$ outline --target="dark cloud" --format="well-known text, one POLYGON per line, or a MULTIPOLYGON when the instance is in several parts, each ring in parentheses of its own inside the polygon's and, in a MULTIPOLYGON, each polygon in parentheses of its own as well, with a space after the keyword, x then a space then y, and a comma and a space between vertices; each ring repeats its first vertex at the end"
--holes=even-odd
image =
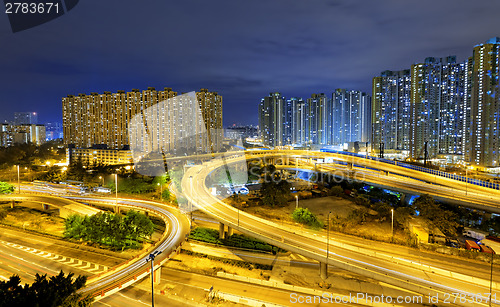
POLYGON ((153 86, 159 88, 169 86, 180 92, 196 90, 202 87, 219 92, 224 98, 224 122, 257 123, 257 102, 271 91, 281 91, 284 95, 309 97, 314 92, 330 93, 338 86, 370 91, 372 77, 387 69, 405 69, 429 56, 441 57, 456 53, 460 61, 471 55, 473 46, 493 36, 500 36, 499 1, 472 2, 467 0, 422 1, 403 1, 395 0, 371 1, 351 0, 347 1, 305 0, 204 1, 198 0, 174 1, 107 1, 83 0, 70 12, 55 20, 35 28, 12 34, 5 14, 0 16, 0 82, 1 119, 16 111, 38 111, 43 121, 60 120, 61 97, 71 94, 123 90, 153 86))

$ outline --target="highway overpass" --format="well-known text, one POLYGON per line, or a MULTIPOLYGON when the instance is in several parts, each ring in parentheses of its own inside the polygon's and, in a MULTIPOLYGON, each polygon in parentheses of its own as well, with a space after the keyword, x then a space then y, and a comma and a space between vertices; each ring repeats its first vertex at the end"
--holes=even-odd
MULTIPOLYGON (((326 275, 326 263, 384 282, 425 295, 446 295, 455 292, 455 296, 468 293, 489 293, 489 280, 470 275, 442 269, 437 265, 419 263, 413 259, 407 259, 391 254, 390 250, 383 252, 374 252, 368 247, 363 247, 332 241, 328 244, 324 237, 301 231, 271 222, 240 211, 226 204, 210 193, 205 183, 206 178, 216 169, 235 163, 244 163, 248 160, 258 158, 270 162, 294 167, 292 162, 305 159, 310 163, 316 164, 314 168, 328 167, 328 163, 320 166, 316 159, 333 159, 337 162, 344 162, 350 168, 363 168, 383 172, 387 177, 380 174, 376 175, 377 180, 384 182, 391 180, 390 185, 398 183, 414 192, 440 193, 443 197, 467 199, 471 197, 479 197, 492 208, 498 207, 497 190, 465 183, 448 178, 378 161, 332 153, 327 153, 304 151, 259 151, 261 152, 227 153, 224 159, 217 159, 190 168, 183 177, 182 188, 189 201, 195 204, 198 208, 221 222, 221 231, 227 226, 229 234, 235 229, 269 243, 316 260, 320 263, 322 275, 326 275), (394 174, 399 177, 392 178, 386 174, 394 174), (433 191, 439 185, 443 190, 433 191), (463 196, 457 192, 463 192, 463 196)), ((469 306, 487 305, 487 303, 465 303, 460 305, 469 306)), ((500 285, 496 281, 492 284, 494 292, 499 290, 500 285)), ((295 167, 300 168, 301 164, 297 163, 295 167)), ((371 176, 367 181, 376 179, 371 176)), ((493 299, 494 304, 499 303, 493 299)))
POLYGON ((71 196, 60 197, 47 195, 19 194, 0 195, 0 201, 24 201, 37 202, 57 207, 61 207, 83 203, 96 204, 113 208, 117 207, 147 212, 155 215, 162 219, 166 224, 166 228, 159 241, 157 242, 148 250, 121 265, 101 274, 95 275, 88 279, 86 287, 79 292, 89 294, 97 300, 110 295, 140 280, 150 274, 151 266, 145 259, 152 253, 157 252, 161 252, 155 259, 154 271, 158 271, 154 276, 160 276, 159 271, 161 265, 167 261, 174 255, 180 251, 180 247, 182 243, 189 234, 190 226, 190 220, 176 208, 161 203, 143 200, 119 198, 117 202, 114 198, 71 196))

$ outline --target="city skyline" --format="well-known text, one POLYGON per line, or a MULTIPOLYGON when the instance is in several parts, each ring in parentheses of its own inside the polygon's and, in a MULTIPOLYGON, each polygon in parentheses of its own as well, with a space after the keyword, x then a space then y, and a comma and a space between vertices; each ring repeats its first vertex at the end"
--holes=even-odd
POLYGON ((170 86, 182 92, 205 88, 219 92, 225 99, 225 126, 235 123, 256 124, 258 120, 255 111, 261 97, 272 91, 285 92, 297 97, 307 97, 312 93, 328 92, 336 88, 353 88, 370 93, 372 77, 387 69, 397 71, 407 67, 419 59, 431 56, 438 58, 455 53, 460 62, 469 56, 470 47, 498 34, 495 30, 500 24, 494 13, 500 5, 496 3, 472 3, 464 1, 440 2, 422 1, 405 5, 391 1, 359 5, 332 1, 290 2, 248 2, 236 4, 225 1, 219 1, 193 6, 188 3, 149 3, 132 9, 134 3, 123 1, 118 8, 106 3, 82 2, 65 16, 37 27, 16 33, 10 33, 6 15, 0 18, 0 37, 7 47, 0 63, 0 102, 5 108, 3 118, 17 111, 34 111, 40 113, 40 122, 61 121, 60 97, 73 93, 84 93, 125 90, 140 88, 170 86), (113 16, 129 16, 134 11, 134 20, 144 25, 142 29, 164 29, 160 36, 154 31, 140 31, 126 18, 113 16), (141 37, 141 43, 134 43, 134 37, 141 37), (434 10, 426 9, 431 3, 434 10), (112 17, 108 11, 116 12, 112 17), (419 17, 425 12, 426 18, 419 17), (88 23, 90 17, 94 22, 88 23))

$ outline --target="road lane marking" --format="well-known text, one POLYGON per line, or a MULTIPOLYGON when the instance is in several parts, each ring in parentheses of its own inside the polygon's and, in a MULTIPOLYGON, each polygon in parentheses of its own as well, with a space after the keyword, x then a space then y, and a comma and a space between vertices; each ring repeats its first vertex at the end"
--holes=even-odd
MULTIPOLYGON (((51 260, 59 262, 65 265, 71 266, 82 270, 87 272, 96 274, 105 272, 109 267, 85 261, 87 265, 83 267, 78 267, 83 265, 83 261, 79 259, 72 258, 54 254, 36 249, 23 246, 13 243, 0 240, 0 244, 2 244, 22 251, 31 253, 31 254, 51 260), (93 265, 95 269, 88 270, 93 265), (104 269, 99 269, 101 267, 104 269)), ((39 264, 32 263, 49 270, 51 270, 39 264)), ((10 255, 14 257, 16 256, 10 255)))

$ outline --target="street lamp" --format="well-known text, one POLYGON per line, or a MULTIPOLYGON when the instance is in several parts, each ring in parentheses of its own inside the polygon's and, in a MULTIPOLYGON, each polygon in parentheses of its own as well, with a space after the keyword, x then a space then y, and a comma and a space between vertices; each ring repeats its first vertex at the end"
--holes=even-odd
POLYGON ((154 261, 155 257, 162 253, 161 251, 156 251, 152 253, 146 258, 147 263, 148 262, 151 261, 151 281, 152 299, 152 307, 154 307, 154 261))
POLYGON ((118 187, 117 174, 114 174, 115 178, 115 201, 117 205, 118 202, 118 197, 117 195, 118 187))
POLYGON ((18 183, 18 191, 19 195, 21 193, 20 186, 20 165, 17 165, 17 169, 18 183))
POLYGON ((493 269, 494 253, 493 251, 491 254, 491 260, 490 277, 489 294, 489 306, 491 306, 492 287, 492 283, 493 269))
POLYGON ((391 209, 391 234, 393 240, 394 232, 394 209, 391 209))
POLYGON ((327 234, 327 248, 326 263, 327 269, 328 267, 329 251, 329 237, 330 227, 331 221, 330 223, 330 218, 331 210, 328 214, 328 219, 327 223, 328 221, 327 234))
POLYGON ((466 193, 465 195, 469 194, 468 193, 468 168, 466 165, 466 186, 465 184, 466 188, 466 193))
MULTIPOLYGON (((191 197, 193 197, 193 177, 191 176, 189 177, 190 183, 190 187, 191 197)), ((190 221, 192 224, 193 220, 193 214, 192 205, 193 201, 191 201, 190 204, 190 209, 189 207, 190 213, 190 221)))

